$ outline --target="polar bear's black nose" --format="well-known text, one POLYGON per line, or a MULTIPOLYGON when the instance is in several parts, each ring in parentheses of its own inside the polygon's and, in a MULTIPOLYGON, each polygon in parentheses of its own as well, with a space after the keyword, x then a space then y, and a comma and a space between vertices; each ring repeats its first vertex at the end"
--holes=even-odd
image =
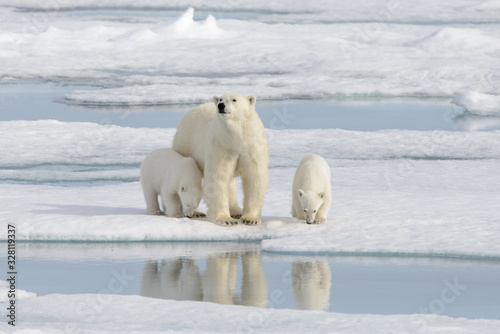
POLYGON ((225 104, 223 103, 219 103, 218 105, 218 109, 219 113, 225 113, 225 104))

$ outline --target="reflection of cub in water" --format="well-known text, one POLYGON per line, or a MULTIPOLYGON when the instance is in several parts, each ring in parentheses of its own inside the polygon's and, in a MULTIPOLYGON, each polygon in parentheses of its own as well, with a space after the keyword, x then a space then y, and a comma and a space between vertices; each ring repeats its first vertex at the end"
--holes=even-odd
POLYGON ((306 262, 298 261, 292 264, 292 281, 294 294, 301 309, 310 310, 326 310, 329 306, 331 279, 331 275, 329 266, 327 261, 306 262))
POLYGON ((195 259, 183 258, 179 258, 174 260, 151 261, 145 262, 141 284, 141 295, 156 298, 182 300, 189 300, 198 301, 202 299, 202 295, 200 287, 201 283, 201 279, 195 259))
POLYGON ((235 292, 238 254, 229 253, 221 255, 211 256, 207 261, 205 274, 201 275, 194 259, 186 258, 180 258, 173 260, 152 261, 145 264, 141 283, 141 295, 149 297, 166 299, 204 301, 219 303, 263 307, 267 307, 267 287, 258 252, 241 254, 243 274, 241 286, 241 295, 237 296, 235 292))

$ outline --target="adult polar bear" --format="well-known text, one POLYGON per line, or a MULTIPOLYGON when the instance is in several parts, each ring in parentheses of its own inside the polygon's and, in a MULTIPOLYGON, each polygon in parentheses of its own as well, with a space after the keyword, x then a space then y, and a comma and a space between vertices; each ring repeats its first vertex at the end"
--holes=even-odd
POLYGON ((268 184, 268 153, 267 142, 263 124, 255 110, 256 96, 244 96, 240 94, 226 94, 221 97, 214 96, 213 102, 203 104, 189 111, 180 121, 173 142, 173 149, 182 155, 192 157, 197 163, 204 175, 204 198, 208 208, 208 216, 211 221, 221 225, 237 225, 235 218, 241 218, 242 223, 248 225, 260 225, 261 210, 268 184), (244 196, 243 211, 238 207, 235 176, 241 176, 244 196))

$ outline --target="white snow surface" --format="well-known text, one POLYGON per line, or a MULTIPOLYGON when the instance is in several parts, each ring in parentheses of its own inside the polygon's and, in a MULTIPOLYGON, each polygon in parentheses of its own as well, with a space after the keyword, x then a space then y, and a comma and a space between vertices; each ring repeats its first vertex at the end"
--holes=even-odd
MULTIPOLYGON (((267 130, 270 151, 269 186, 263 210, 263 225, 258 227, 243 226, 221 227, 203 220, 181 219, 144 215, 145 205, 138 179, 140 161, 153 149, 170 146, 175 129, 140 129, 90 123, 48 121, 0 121, 0 150, 2 157, 0 176, 4 181, 0 185, 1 213, 3 220, 15 225, 17 239, 31 241, 106 241, 193 240, 262 240, 263 251, 291 253, 371 253, 500 257, 498 205, 500 201, 500 183, 497 178, 500 158, 500 131, 481 132, 413 131, 391 130, 371 132, 348 131, 335 129, 315 130, 267 130), (314 152, 325 157, 332 168, 333 201, 328 223, 322 226, 311 226, 290 218, 292 180, 296 166, 302 157, 314 152), (78 188, 77 184, 96 184, 78 188)), ((1 230, 0 238, 7 239, 6 231, 1 230)), ((203 203, 200 210, 207 210, 203 203)))
MULTIPOLYGON (((16 296, 13 299, 17 300, 34 297, 38 294, 31 292, 30 292, 20 289, 19 290, 15 284, 13 285, 16 286, 11 289, 11 287, 10 282, 0 280, 0 303, 4 303, 10 301, 9 295, 13 293, 16 296)), ((8 274, 7 276, 7 280, 9 278, 8 274)))
MULTIPOLYGON (((23 315, 23 321, 18 321, 15 328, 20 332, 49 333, 53 334, 73 332, 100 333, 244 333, 252 332, 265 333, 392 333, 478 333, 489 334, 497 333, 500 321, 483 319, 473 320, 433 315, 392 315, 344 314, 319 311, 303 311, 283 309, 261 309, 253 307, 234 306, 195 302, 154 299, 145 297, 98 294, 72 295, 53 294, 35 298, 25 299, 18 302, 23 315)), ((1 322, 0 329, 12 330, 6 322, 1 322)))
POLYGON ((291 1, 258 1, 230 3, 216 3, 205 1, 174 1, 167 5, 158 0, 138 3, 131 1, 9 1, 1 1, 0 20, 0 82, 32 82, 47 81, 65 84, 95 86, 90 89, 76 89, 63 97, 69 104, 130 105, 196 103, 230 91, 257 95, 259 99, 322 98, 353 96, 428 96, 451 97, 471 91, 490 95, 500 90, 500 38, 499 7, 495 1, 462 0, 422 1, 417 4, 406 1, 367 1, 298 3, 291 1), (160 15, 141 16, 144 11, 160 15), (113 9, 121 11, 121 15, 113 16, 113 9))

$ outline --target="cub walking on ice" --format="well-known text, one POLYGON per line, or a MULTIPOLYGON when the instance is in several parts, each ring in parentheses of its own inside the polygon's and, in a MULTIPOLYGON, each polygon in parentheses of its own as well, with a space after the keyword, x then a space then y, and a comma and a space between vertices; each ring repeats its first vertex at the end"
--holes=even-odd
POLYGON ((202 175, 195 161, 189 157, 184 157, 178 153, 168 148, 154 150, 146 157, 141 165, 141 183, 147 207, 146 214, 160 215, 164 214, 171 217, 205 217, 205 215, 196 210, 201 200, 202 194, 202 175), (158 202, 158 195, 160 195, 162 206, 164 212, 161 211, 158 202))
POLYGON ((309 224, 322 224, 326 222, 331 203, 331 187, 330 182, 331 176, 330 167, 324 158, 318 155, 312 154, 303 159, 299 164, 296 171, 293 183, 293 191, 292 216, 300 220, 304 220, 309 224))

